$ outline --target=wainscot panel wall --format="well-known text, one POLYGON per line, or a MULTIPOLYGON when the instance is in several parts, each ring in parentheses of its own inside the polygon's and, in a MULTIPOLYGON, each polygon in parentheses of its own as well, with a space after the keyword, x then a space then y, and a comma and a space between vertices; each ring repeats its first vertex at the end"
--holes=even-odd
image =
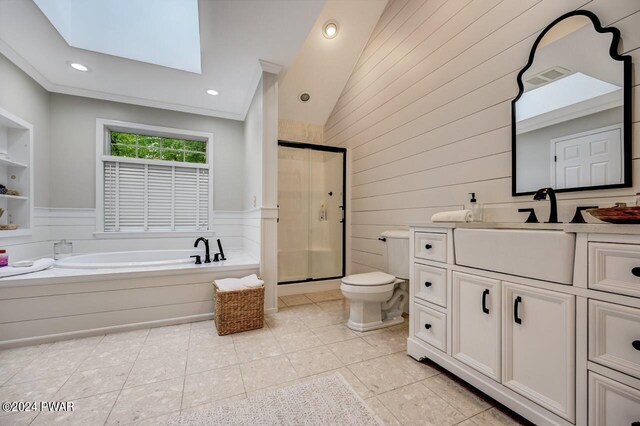
MULTIPOLYGON (((547 202, 535 204, 529 196, 511 197, 511 101, 518 92, 516 74, 526 64, 532 44, 541 31, 558 16, 575 9, 590 10, 598 16, 604 26, 617 26, 623 34, 619 53, 631 55, 636 63, 640 61, 640 1, 630 0, 390 0, 324 129, 324 144, 350 148, 351 161, 351 273, 383 268, 378 234, 386 229, 406 227, 409 221, 428 221, 434 212, 462 208, 470 192, 476 192, 479 200, 485 207, 485 221, 524 221, 516 209, 535 205, 541 219, 548 214, 547 202)), ((640 190, 640 147, 634 137, 633 164, 634 188, 566 193, 558 195, 561 220, 569 221, 577 204, 611 205, 618 201, 631 202, 634 194, 640 190)), ((634 136, 640 131, 640 89, 636 64, 633 82, 634 136)))

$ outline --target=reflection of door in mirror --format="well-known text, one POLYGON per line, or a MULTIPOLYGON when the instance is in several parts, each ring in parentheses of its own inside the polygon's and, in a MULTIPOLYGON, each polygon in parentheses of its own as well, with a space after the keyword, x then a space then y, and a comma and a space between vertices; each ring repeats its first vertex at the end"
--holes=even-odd
POLYGON ((615 183, 622 183, 622 145, 621 134, 622 130, 620 124, 609 127, 550 140, 553 165, 551 177, 552 186, 557 189, 603 185, 615 183))
POLYGON ((513 104, 514 194, 530 193, 540 188, 549 186, 562 191, 592 187, 628 186, 625 153, 625 118, 627 114, 625 100, 626 67, 630 65, 630 58, 610 55, 611 43, 618 43, 617 30, 601 28, 596 16, 586 12, 576 12, 558 20, 544 31, 534 46, 529 63, 520 74, 521 92, 513 104))

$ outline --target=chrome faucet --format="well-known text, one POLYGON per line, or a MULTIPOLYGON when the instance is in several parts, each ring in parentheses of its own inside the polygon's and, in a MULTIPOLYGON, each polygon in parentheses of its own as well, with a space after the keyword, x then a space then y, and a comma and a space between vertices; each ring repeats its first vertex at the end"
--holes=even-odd
POLYGON ((209 241, 203 237, 199 237, 195 242, 193 246, 197 248, 200 242, 203 241, 205 245, 205 258, 204 263, 211 263, 210 254, 209 241))
POLYGON ((538 190, 535 194, 533 200, 538 201, 543 200, 549 197, 550 205, 550 209, 549 220, 545 223, 559 223, 557 215, 557 202, 554 189, 549 187, 547 187, 549 188, 543 188, 538 190))

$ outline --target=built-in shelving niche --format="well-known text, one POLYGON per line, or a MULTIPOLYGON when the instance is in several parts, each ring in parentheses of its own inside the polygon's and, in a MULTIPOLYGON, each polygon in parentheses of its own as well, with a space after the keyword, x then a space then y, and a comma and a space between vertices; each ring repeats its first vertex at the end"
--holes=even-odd
POLYGON ((18 195, 0 194, 0 208, 5 209, 4 213, 0 218, 0 225, 14 224, 19 227, 15 230, 0 230, 0 238, 4 237, 26 235, 30 235, 33 221, 33 126, 27 122, 5 110, 0 108, 0 183, 10 190, 18 191, 18 195))

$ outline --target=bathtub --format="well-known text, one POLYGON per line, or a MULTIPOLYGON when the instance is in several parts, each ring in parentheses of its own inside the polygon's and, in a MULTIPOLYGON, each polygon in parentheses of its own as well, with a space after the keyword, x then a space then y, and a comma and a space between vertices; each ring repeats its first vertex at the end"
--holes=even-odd
POLYGON ((213 280, 259 273, 259 261, 240 250, 225 251, 227 260, 215 263, 196 265, 190 255, 204 253, 195 249, 181 250, 158 250, 83 254, 59 260, 53 268, 29 274, 0 279, 0 349, 134 329, 213 319, 213 280))
POLYGON ((156 250, 113 252, 88 254, 67 257, 56 261, 55 267, 59 268, 78 269, 98 269, 162 267, 194 263, 194 259, 189 257, 195 255, 200 255, 203 261, 205 256, 204 250, 188 250, 156 250))

